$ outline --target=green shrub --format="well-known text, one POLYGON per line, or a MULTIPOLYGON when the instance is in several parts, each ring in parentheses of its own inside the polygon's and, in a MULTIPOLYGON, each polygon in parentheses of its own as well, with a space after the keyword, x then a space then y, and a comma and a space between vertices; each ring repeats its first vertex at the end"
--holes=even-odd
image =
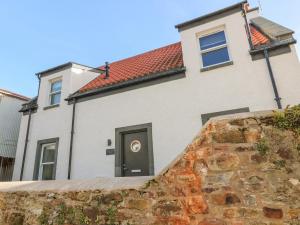
POLYGON ((280 112, 275 112, 274 115, 274 126, 280 129, 283 129, 292 130, 298 134, 300 134, 300 105, 298 105, 291 107, 287 107, 284 111, 280 112))
POLYGON ((109 225, 114 225, 116 223, 116 219, 117 209, 115 204, 113 201, 113 203, 107 210, 107 214, 109 225))
POLYGON ((284 167, 285 167, 286 163, 286 161, 284 160, 277 160, 272 163, 276 166, 276 169, 280 169, 284 167))
POLYGON ((266 140, 262 138, 258 143, 256 143, 255 147, 257 151, 258 151, 261 156, 265 156, 267 153, 269 149, 269 147, 266 140))

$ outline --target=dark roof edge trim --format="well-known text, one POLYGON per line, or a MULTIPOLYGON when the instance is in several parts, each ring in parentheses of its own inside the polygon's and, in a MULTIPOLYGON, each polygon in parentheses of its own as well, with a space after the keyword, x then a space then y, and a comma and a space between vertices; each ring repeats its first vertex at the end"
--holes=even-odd
POLYGON ((37 101, 37 96, 33 98, 27 102, 23 104, 22 103, 22 107, 19 111, 19 112, 23 112, 23 113, 28 111, 31 110, 36 110, 38 108, 37 101))
POLYGON ((42 76, 48 73, 58 70, 71 67, 74 65, 77 65, 89 68, 94 70, 103 71, 103 70, 89 66, 74 62, 69 62, 62 64, 48 69, 40 72, 36 73, 37 76, 42 76))
POLYGON ((179 24, 175 25, 175 28, 180 29, 186 26, 190 25, 194 23, 199 22, 205 19, 211 18, 212 17, 223 13, 236 8, 241 8, 242 11, 242 5, 249 2, 246 0, 235 4, 219 10, 213 12, 196 18, 179 24))
POLYGON ((261 8, 257 7, 255 7, 250 9, 246 12, 248 13, 259 10, 261 8))
POLYGON ((266 49, 271 50, 279 48, 285 46, 293 44, 296 44, 297 42, 297 40, 293 38, 294 39, 290 39, 286 41, 281 41, 277 43, 274 43, 268 46, 269 45, 262 46, 259 48, 252 50, 249 51, 250 55, 255 55, 255 54, 263 52, 265 48, 266 49))
POLYGON ((63 64, 44 70, 40 72, 36 73, 36 75, 44 75, 44 74, 58 70, 58 69, 67 68, 71 66, 72 66, 72 62, 68 62, 63 64))
POLYGON ((77 99, 86 97, 114 90, 138 84, 149 81, 155 80, 161 78, 166 77, 180 73, 182 73, 186 71, 186 67, 178 67, 180 68, 176 68, 166 71, 148 75, 134 79, 118 83, 100 88, 95 89, 82 93, 77 92, 71 95, 67 98, 65 100, 70 102, 74 100, 72 99, 77 99))

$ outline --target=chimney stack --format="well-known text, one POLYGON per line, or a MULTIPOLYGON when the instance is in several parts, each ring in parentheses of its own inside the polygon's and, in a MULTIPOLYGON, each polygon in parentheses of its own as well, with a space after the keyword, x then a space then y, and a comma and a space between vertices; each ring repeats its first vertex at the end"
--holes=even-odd
POLYGON ((110 67, 108 62, 105 62, 105 79, 109 78, 109 73, 110 67))

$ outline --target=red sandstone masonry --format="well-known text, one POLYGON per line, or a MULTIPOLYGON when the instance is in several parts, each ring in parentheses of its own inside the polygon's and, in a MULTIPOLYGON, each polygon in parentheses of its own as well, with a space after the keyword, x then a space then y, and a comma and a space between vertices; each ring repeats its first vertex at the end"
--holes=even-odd
POLYGON ((280 131, 268 125, 264 121, 273 119, 268 115, 256 117, 252 114, 240 117, 211 121, 186 149, 182 155, 176 160, 159 176, 149 181, 142 188, 132 188, 117 190, 67 191, 61 192, 42 191, 36 192, 0 192, 0 220, 2 225, 41 224, 55 224, 59 225, 82 224, 119 224, 130 225, 137 224, 166 225, 272 225, 278 224, 299 225, 300 217, 300 158, 296 148, 300 141, 295 135, 287 131, 280 131), (265 156, 259 155, 255 144, 263 138, 267 140, 270 146, 270 153, 265 156), (278 165, 283 165, 282 160, 285 160, 284 166, 279 168, 278 165), (288 157, 284 150, 288 150, 288 157))

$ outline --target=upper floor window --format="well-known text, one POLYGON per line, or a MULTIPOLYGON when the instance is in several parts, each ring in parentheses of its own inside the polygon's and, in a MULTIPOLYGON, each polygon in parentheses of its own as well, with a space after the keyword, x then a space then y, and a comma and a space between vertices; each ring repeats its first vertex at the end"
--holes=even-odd
POLYGON ((201 54, 202 56, 202 61, 203 67, 207 67, 215 65, 224 63, 230 61, 226 39, 224 31, 221 31, 208 35, 203 36, 199 38, 201 54))
POLYGON ((50 105, 56 105, 60 103, 61 93, 62 84, 62 80, 60 79, 61 80, 56 80, 52 82, 51 81, 50 95, 49 97, 50 101, 50 105))

